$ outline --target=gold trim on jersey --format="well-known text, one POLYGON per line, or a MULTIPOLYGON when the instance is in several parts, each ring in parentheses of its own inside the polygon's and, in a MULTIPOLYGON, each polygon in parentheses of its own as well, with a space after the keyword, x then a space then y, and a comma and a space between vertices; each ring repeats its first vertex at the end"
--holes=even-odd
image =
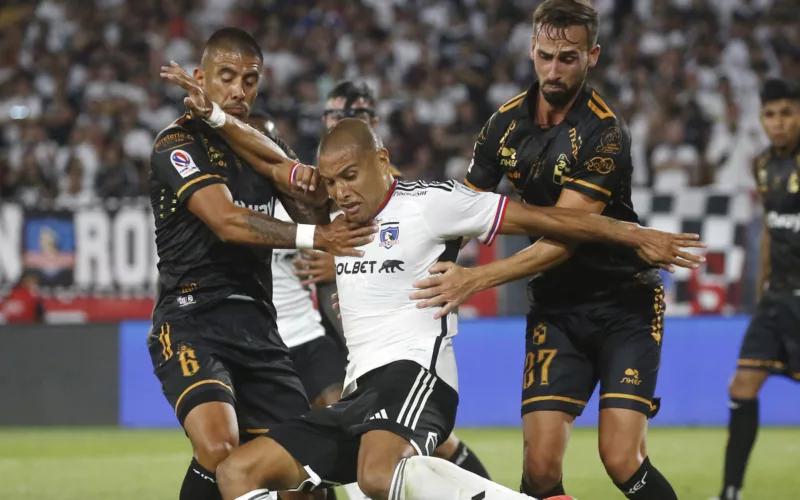
POLYGON ((765 360, 742 358, 737 361, 737 366, 743 367, 756 368, 761 368, 779 370, 785 370, 786 366, 783 362, 775 360, 765 360))
POLYGON ((483 189, 478 187, 473 184, 467 179, 465 177, 464 182, 464 184, 468 187, 476 191, 483 192, 487 191, 483 189))
POLYGON ((226 384, 218 380, 208 379, 197 382, 193 384, 183 391, 177 400, 175 407, 175 411, 177 415, 180 403, 185 396, 191 391, 200 385, 211 384, 211 383, 218 384, 222 386, 233 394, 233 389, 226 384))
POLYGON ((588 106, 600 119, 613 118, 615 117, 615 115, 608 106, 596 92, 592 91, 591 99, 588 102, 588 106))
POLYGON ((527 399, 522 402, 522 407, 530 403, 541 401, 559 401, 571 403, 586 407, 587 402, 574 399, 566 397, 558 396, 540 396, 527 399))
POLYGON ((503 113, 517 106, 523 100, 527 93, 527 89, 526 91, 514 97, 508 101, 502 106, 498 109, 499 113, 503 113))
POLYGON ((209 174, 205 174, 198 177, 188 182, 181 187, 176 194, 177 198, 181 196, 182 192, 189 187, 201 181, 205 180, 209 178, 216 178, 224 180, 222 176, 218 175, 209 174))
POLYGON ((633 395, 618 393, 608 393, 600 396, 600 400, 611 398, 627 399, 635 401, 640 402, 649 406, 651 410, 655 408, 651 401, 641 397, 633 395))
POLYGON ((161 326, 159 337, 159 341, 162 346, 162 354, 165 361, 169 360, 173 355, 173 351, 171 346, 170 331, 170 327, 169 323, 165 323, 165 324, 161 326))
POLYGON ((579 179, 570 178, 564 177, 564 181, 578 184, 592 189, 607 195, 611 197, 611 191, 608 190, 596 185, 579 179))

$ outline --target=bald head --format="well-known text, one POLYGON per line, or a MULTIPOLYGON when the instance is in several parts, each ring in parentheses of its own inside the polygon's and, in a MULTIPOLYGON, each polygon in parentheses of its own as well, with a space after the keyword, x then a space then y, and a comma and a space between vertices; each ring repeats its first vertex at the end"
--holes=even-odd
POLYGON ((352 118, 344 118, 325 133, 320 143, 318 151, 318 171, 324 181, 329 195, 344 212, 347 219, 356 222, 364 222, 374 216, 385 199, 394 180, 389 171, 389 160, 388 153, 370 125, 360 119, 352 118))
POLYGON ((354 153, 362 153, 366 152, 377 153, 382 149, 381 142, 370 125, 360 119, 352 118, 346 118, 341 120, 325 133, 320 143, 318 150, 318 156, 328 155, 341 152, 345 150, 353 150, 354 153))

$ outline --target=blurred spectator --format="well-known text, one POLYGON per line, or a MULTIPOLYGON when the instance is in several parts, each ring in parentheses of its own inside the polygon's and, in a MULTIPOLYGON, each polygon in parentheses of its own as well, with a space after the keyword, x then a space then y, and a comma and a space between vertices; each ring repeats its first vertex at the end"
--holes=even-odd
POLYGON ((38 276, 33 273, 25 273, 17 284, 0 304, 0 318, 4 323, 11 324, 20 324, 39 323, 43 321, 45 310, 42 302, 38 295, 37 289, 39 280, 38 276))
POLYGON ((650 159, 654 174, 654 188, 663 191, 676 191, 693 184, 699 173, 700 157, 697 148, 685 140, 685 127, 679 118, 673 118, 666 123, 662 132, 663 141, 654 148, 650 159))
MULTIPOLYGON (((283 133, 304 161, 313 161, 325 94, 341 79, 363 80, 377 93, 380 132, 396 164, 413 178, 438 179, 462 172, 475 134, 495 109, 530 85, 533 75, 530 59, 531 13, 539 0, 296 0, 292 2, 231 0, 162 2, 125 0, 5 0, 0 7, 0 141, 0 194, 32 202, 60 197, 73 201, 147 193, 147 161, 153 136, 183 113, 182 90, 161 83, 157 67, 173 59, 190 71, 199 63, 203 42, 217 28, 231 23, 251 31, 264 48, 264 77, 258 107, 274 115, 283 133)), ((669 189, 713 183, 737 189, 752 188, 745 167, 765 142, 758 125, 757 87, 766 76, 800 77, 800 22, 794 0, 594 0, 602 16, 600 64, 590 72, 590 81, 627 118, 634 140, 635 184, 669 189)))

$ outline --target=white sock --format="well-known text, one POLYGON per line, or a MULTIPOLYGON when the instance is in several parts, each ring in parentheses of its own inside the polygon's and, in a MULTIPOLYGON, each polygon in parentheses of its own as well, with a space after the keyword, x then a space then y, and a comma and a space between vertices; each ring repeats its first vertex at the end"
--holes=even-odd
POLYGON ((277 499, 277 492, 271 492, 267 489, 258 489, 247 493, 241 496, 236 498, 235 500, 273 500, 277 499))
POLYGON ((348 496, 349 500, 369 500, 367 496, 360 490, 357 483, 351 483, 342 486, 348 496))
POLYGON ((390 489, 389 500, 528 500, 532 498, 485 479, 477 475, 462 469, 449 461, 433 457, 416 456, 402 460, 395 471, 390 489))

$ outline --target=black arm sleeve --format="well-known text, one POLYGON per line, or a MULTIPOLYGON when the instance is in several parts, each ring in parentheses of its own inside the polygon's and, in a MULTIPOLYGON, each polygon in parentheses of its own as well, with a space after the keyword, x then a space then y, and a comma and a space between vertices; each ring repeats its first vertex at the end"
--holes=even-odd
POLYGON ((563 188, 579 192, 595 200, 607 203, 618 184, 623 173, 632 169, 630 136, 626 128, 613 119, 606 119, 600 123, 581 146, 576 165, 565 178, 563 188))
POLYGON ((497 123, 498 111, 486 122, 477 139, 474 146, 473 155, 464 183, 471 188, 481 191, 492 191, 496 189, 504 174, 498 158, 502 128, 497 123))
POLYGON ((157 138, 151 156, 151 174, 171 188, 181 203, 185 203, 192 194, 203 187, 217 183, 224 183, 227 176, 225 168, 212 164, 200 138, 193 135, 181 127, 175 126, 162 131, 157 138))

